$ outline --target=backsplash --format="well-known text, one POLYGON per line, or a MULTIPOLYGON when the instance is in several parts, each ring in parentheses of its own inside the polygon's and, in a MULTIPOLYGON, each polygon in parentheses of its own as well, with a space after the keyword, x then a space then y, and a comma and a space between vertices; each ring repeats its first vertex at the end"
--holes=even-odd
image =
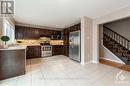
MULTIPOLYGON (((40 45, 41 40, 17 40, 17 44, 20 45, 40 45)), ((50 44, 53 45, 63 45, 63 40, 50 40, 50 44)))
POLYGON ((17 40, 17 44, 20 45, 39 45, 40 44, 40 40, 17 40))
POLYGON ((51 40, 50 43, 52 45, 63 45, 63 40, 51 40))

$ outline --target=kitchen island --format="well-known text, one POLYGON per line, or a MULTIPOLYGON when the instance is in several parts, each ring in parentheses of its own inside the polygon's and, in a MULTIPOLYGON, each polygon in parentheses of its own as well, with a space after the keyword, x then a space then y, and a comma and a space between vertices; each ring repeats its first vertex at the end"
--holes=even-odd
POLYGON ((17 76, 22 75, 24 75, 26 71, 25 68, 26 70, 26 46, 20 46, 18 47, 10 47, 6 49, 0 49, 0 80, 1 80, 17 76))

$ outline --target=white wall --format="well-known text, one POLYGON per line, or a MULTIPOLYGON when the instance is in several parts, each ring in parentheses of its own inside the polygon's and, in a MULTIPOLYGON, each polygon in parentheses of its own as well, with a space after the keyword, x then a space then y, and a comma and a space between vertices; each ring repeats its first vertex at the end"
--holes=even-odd
POLYGON ((130 40, 130 18, 125 18, 127 19, 124 19, 116 21, 109 23, 108 23, 104 25, 116 32, 120 34, 126 38, 130 40))
POLYGON ((99 62, 99 24, 103 24, 109 22, 121 19, 128 17, 130 17, 130 6, 128 7, 127 7, 112 13, 101 17, 100 18, 94 19, 93 26, 93 61, 95 62, 99 62))
POLYGON ((81 62, 82 64, 87 63, 91 61, 92 61, 92 25, 93 25, 92 21, 93 23, 92 19, 85 17, 84 16, 81 20, 81 62))

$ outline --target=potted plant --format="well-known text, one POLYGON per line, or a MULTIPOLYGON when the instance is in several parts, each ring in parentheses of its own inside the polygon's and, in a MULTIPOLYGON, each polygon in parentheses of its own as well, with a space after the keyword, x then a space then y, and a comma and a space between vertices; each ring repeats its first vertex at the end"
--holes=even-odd
POLYGON ((4 48, 8 48, 7 42, 11 39, 7 36, 2 36, 1 39, 4 43, 4 48))

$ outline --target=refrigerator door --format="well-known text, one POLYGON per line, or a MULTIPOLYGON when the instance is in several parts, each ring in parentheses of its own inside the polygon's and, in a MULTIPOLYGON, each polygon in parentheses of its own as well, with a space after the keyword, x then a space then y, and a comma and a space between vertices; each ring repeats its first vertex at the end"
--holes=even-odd
POLYGON ((69 39, 69 57, 74 60, 80 62, 80 31, 73 31, 75 32, 70 32, 69 39))

